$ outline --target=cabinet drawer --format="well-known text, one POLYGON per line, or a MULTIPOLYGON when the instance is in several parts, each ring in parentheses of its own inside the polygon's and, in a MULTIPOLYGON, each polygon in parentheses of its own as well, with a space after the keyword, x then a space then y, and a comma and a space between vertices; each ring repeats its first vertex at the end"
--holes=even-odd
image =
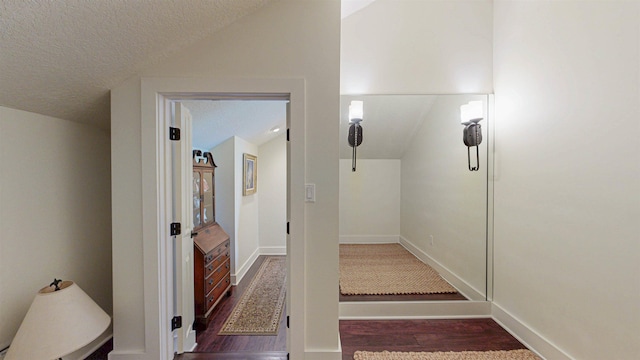
POLYGON ((222 264, 217 268, 214 271, 211 277, 214 278, 214 283, 216 283, 223 279, 224 276, 230 272, 230 261, 227 260, 226 262, 222 264))
POLYGON ((207 311, 213 306, 230 284, 230 277, 228 276, 219 282, 218 282, 212 290, 208 294, 206 298, 206 307, 207 311))
MULTIPOLYGON (((224 255, 219 256, 213 261, 212 262, 205 265, 205 272, 204 277, 206 278, 210 276, 218 267, 226 262, 229 262, 229 253, 228 251, 223 254, 224 255)), ((229 265, 227 265, 227 269, 229 269, 229 265)))
POLYGON ((223 251, 221 255, 220 255, 212 261, 213 269, 215 269, 225 262, 229 261, 230 254, 228 249, 227 251, 223 251))
POLYGON ((208 294, 214 286, 220 282, 224 277, 225 275, 229 274, 229 268, 230 262, 228 261, 219 266, 209 277, 205 279, 205 293, 208 294))
POLYGON ((208 294, 214 287, 217 283, 216 278, 215 280, 214 276, 211 276, 205 280, 205 293, 208 294))
POLYGON ((229 242, 228 240, 223 243, 219 245, 209 253, 209 256, 212 256, 211 259, 212 260, 221 255, 229 251, 229 242))

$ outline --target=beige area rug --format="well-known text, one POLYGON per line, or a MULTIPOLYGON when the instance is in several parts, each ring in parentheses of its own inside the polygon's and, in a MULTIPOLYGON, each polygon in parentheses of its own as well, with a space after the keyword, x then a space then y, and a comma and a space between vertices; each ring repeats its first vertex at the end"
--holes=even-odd
POLYGON ((285 301, 286 257, 269 257, 263 263, 257 273, 223 325, 218 335, 277 335, 285 301))
POLYGON ((542 360, 529 350, 523 349, 518 350, 500 351, 475 351, 453 352, 390 352, 386 351, 382 352, 374 352, 358 351, 354 353, 354 360, 542 360))
POLYGON ((340 275, 340 292, 344 295, 383 295, 416 294, 457 293, 456 289, 445 280, 432 268, 421 261, 399 244, 340 244, 340 255, 339 259, 340 275))

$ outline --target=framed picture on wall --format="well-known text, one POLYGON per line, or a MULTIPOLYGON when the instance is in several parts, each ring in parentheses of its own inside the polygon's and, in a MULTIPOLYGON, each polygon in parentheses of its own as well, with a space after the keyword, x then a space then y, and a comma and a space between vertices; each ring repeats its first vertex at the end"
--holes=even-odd
POLYGON ((247 196, 256 193, 257 189, 257 157, 246 153, 243 153, 243 196, 247 196))

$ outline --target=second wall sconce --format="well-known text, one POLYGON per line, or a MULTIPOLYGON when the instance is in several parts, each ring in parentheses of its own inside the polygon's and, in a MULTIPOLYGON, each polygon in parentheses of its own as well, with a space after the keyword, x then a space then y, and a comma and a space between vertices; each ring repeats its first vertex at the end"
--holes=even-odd
POLYGON ((461 124, 465 126, 463 132, 463 141, 468 149, 468 167, 470 171, 479 171, 479 150, 478 145, 480 145, 482 141, 482 133, 481 126, 479 123, 484 118, 483 105, 482 101, 471 101, 465 104, 460 107, 461 124), (470 147, 476 147, 476 165, 472 167, 470 157, 470 147))
POLYGON ((353 151, 352 160, 352 171, 355 172, 356 170, 356 148, 361 144, 363 139, 363 135, 361 123, 363 119, 363 101, 351 101, 349 108, 349 123, 348 144, 352 147, 353 151))

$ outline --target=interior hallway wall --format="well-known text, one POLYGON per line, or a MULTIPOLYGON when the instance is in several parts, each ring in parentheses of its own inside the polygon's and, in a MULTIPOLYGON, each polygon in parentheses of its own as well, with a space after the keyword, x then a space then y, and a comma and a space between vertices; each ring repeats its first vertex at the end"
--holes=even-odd
POLYGON ((260 155, 258 159, 258 186, 259 206, 259 244, 260 252, 264 254, 286 254, 286 225, 287 217, 286 213, 287 199, 287 151, 286 134, 282 134, 277 137, 259 146, 257 151, 260 155))
POLYGON ((495 62, 496 142, 494 304, 575 359, 640 359, 640 288, 638 255, 640 251, 640 154, 637 143, 640 126, 640 4, 636 1, 563 1, 549 2, 495 1, 495 62))
POLYGON ((230 237, 231 251, 233 255, 230 259, 230 265, 232 278, 235 278, 237 260, 236 243, 236 198, 235 193, 236 189, 235 152, 235 137, 232 137, 210 150, 217 166, 215 173, 215 189, 216 191, 215 198, 216 220, 230 237))
MULTIPOLYGON (((147 69, 112 90, 112 101, 113 221, 114 262, 127 271, 114 272, 114 353, 111 357, 120 359, 139 358, 157 359, 159 350, 154 329, 145 329, 145 312, 143 250, 143 201, 146 189, 142 183, 142 155, 151 149, 140 140, 151 131, 141 126, 141 77, 190 78, 303 79, 305 90, 305 134, 291 134, 305 137, 305 181, 317 185, 317 201, 305 206, 304 238, 296 239, 304 250, 304 267, 290 276, 304 278, 304 300, 294 306, 305 314, 291 319, 293 326, 304 323, 304 329, 297 328, 298 333, 304 333, 305 343, 291 344, 297 352, 301 347, 309 359, 339 358, 338 317, 338 136, 339 96, 340 1, 309 1, 283 0, 270 3, 258 11, 239 20, 208 38, 185 49, 177 56, 147 69)), ((292 189, 300 194, 305 189, 292 189)))
POLYGON ((235 135, 234 140, 234 157, 235 187, 234 191, 235 197, 235 232, 236 236, 235 241, 236 245, 235 249, 236 265, 235 273, 238 281, 238 275, 242 276, 250 267, 252 263, 252 258, 257 255, 259 247, 259 196, 258 192, 244 197, 243 192, 243 154, 247 153, 258 157, 257 167, 260 172, 260 164, 258 150, 257 146, 235 135))
POLYGON ((352 172, 352 159, 340 159, 340 242, 398 242, 400 233, 400 171, 401 165, 399 159, 357 159, 357 172, 352 172))
POLYGON ((102 129, 28 112, 0 107, 0 348, 5 348, 12 340, 38 291, 52 282, 54 278, 75 281, 107 314, 112 314, 111 211, 109 134, 102 129))

